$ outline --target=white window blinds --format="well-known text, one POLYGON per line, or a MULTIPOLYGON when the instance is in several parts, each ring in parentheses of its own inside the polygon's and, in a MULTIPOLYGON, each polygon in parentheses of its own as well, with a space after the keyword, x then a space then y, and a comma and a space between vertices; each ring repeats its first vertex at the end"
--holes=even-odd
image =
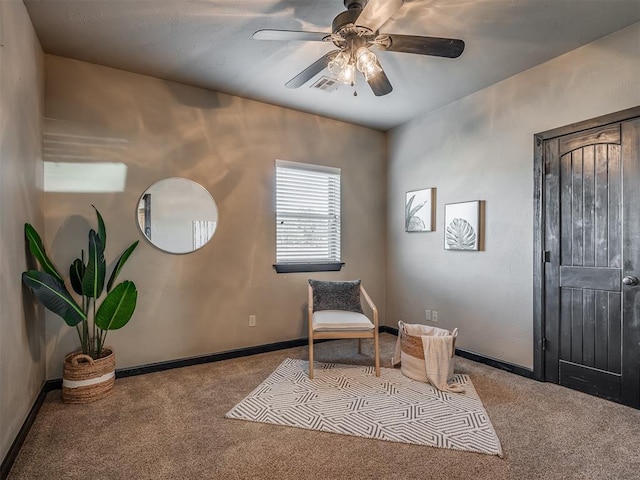
POLYGON ((340 169, 285 161, 276 160, 276 264, 297 263, 313 263, 340 262, 340 169))

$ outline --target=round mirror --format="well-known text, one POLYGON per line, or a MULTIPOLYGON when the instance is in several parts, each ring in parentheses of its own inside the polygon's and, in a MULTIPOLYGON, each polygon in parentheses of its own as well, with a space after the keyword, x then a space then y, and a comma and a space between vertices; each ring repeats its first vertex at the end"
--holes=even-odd
POLYGON ((148 188, 140 198, 137 209, 138 224, 141 231, 147 239, 156 247, 166 252, 180 254, 193 252, 204 246, 212 237, 217 227, 218 213, 216 203, 208 191, 200 185, 190 180, 183 178, 174 177, 159 181, 148 188))

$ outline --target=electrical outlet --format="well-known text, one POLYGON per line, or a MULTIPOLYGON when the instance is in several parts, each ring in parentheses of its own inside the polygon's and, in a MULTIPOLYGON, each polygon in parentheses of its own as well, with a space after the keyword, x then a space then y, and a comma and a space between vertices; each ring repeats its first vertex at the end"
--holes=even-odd
POLYGON ((428 321, 430 321, 432 317, 432 311, 427 309, 425 311, 425 319, 428 321))
POLYGON ((249 318, 249 327, 255 327, 256 325, 256 315, 250 315, 249 318))
POLYGON ((435 323, 439 322, 438 321, 438 312, 434 310, 432 312, 432 321, 435 323))

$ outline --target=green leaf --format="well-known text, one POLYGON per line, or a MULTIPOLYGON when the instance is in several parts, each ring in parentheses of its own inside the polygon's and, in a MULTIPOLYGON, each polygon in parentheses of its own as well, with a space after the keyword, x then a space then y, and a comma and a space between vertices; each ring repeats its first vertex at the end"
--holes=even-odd
POLYGON ((85 272, 83 276, 82 287, 83 295, 92 298, 97 298, 102 294, 106 273, 106 264, 104 256, 104 250, 102 247, 100 239, 95 231, 92 228, 89 233, 89 257, 85 272))
POLYGON ((84 264, 81 259, 75 259, 71 265, 69 274, 72 287, 74 291, 80 295, 83 295, 82 284, 84 274, 86 270, 86 266, 84 264))
POLYGON ((130 281, 124 281, 116 286, 106 297, 96 313, 95 323, 101 330, 116 330, 126 325, 131 318, 135 309, 137 300, 137 292, 135 284, 130 281))
POLYGON ((116 264, 107 284, 107 292, 110 292, 113 285, 120 271, 132 253, 138 245, 139 241, 135 241, 132 245, 127 248, 121 255, 116 264))
POLYGON ((37 260, 44 271, 58 279, 61 282, 63 282, 63 278, 57 270, 55 266, 47 256, 41 238, 33 226, 26 222, 25 227, 25 235, 28 241, 30 250, 32 254, 37 260))
POLYGON ((98 223, 98 235, 100 239, 102 247, 103 253, 106 248, 106 229, 105 224, 101 215, 97 209, 93 204, 92 206, 96 212, 98 223))
POLYGON ((54 276, 44 272, 30 270, 22 274, 23 282, 31 289, 38 300, 41 303, 48 309, 62 318, 70 326, 75 326, 86 319, 86 315, 71 296, 63 283, 54 276))

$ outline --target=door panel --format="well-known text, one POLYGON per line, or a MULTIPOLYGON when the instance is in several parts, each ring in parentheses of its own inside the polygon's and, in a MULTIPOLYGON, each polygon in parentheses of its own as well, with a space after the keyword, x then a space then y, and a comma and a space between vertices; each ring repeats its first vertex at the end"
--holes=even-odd
POLYGON ((588 288, 596 290, 608 290, 619 291, 621 281, 619 268, 603 268, 583 267, 565 266, 561 265, 559 270, 560 276, 560 286, 568 288, 588 288))
POLYGON ((596 368, 620 375, 620 354, 621 350, 620 335, 620 293, 581 289, 573 289, 561 288, 561 299, 562 297, 560 312, 563 317, 560 321, 560 349, 559 359, 596 368))
POLYGON ((550 381, 640 408, 640 302, 640 286, 622 284, 623 276, 640 276, 640 140, 640 120, 635 119, 543 141, 544 171, 543 183, 544 249, 548 252, 543 274, 543 302, 545 343, 544 362, 545 380, 550 381))
POLYGON ((561 360, 560 363, 560 383, 561 385, 614 401, 619 401, 621 396, 620 390, 621 386, 620 380, 620 376, 612 373, 561 360))
MULTIPOLYGON (((640 277, 640 119, 622 123, 622 153, 624 160, 624 173, 623 177, 624 203, 623 221, 625 226, 623 241, 623 277, 640 277)), ((640 409, 640 284, 623 286, 622 304, 623 315, 622 334, 623 353, 622 374, 623 379, 622 402, 640 409)))
POLYGON ((615 124, 606 126, 560 137, 560 143, 559 147, 561 155, 586 146, 590 146, 600 144, 620 144, 620 128, 619 124, 615 124))
POLYGON ((608 349, 608 357, 607 370, 616 373, 621 373, 621 356, 617 346, 621 345, 621 294, 610 292, 608 294, 608 306, 609 314, 608 318, 609 322, 608 335, 609 342, 608 349))
POLYGON ((611 292, 601 291, 595 292, 595 306, 594 304, 595 318, 594 346, 595 350, 594 361, 593 367, 610 372, 608 363, 609 353, 609 326, 610 314, 608 306, 608 297, 611 292))

